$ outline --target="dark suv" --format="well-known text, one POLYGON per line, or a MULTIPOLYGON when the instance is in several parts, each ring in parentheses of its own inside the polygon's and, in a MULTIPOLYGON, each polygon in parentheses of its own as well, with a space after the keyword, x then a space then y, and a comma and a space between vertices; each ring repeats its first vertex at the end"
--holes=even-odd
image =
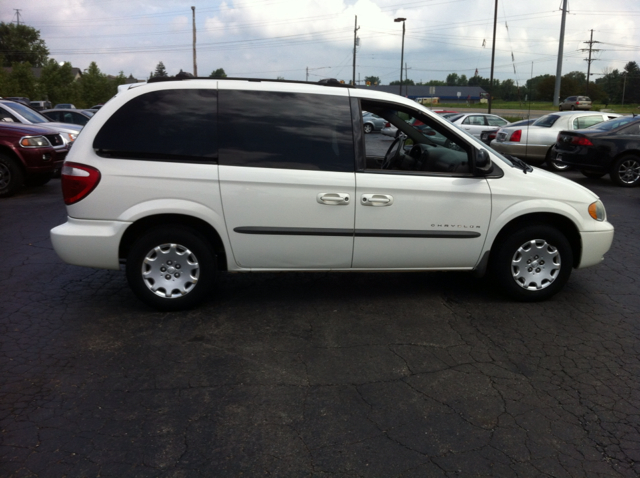
POLYGON ((12 195, 24 184, 35 186, 44 184, 52 178, 55 172, 60 170, 68 151, 67 147, 59 134, 49 129, 37 126, 0 122, 0 197, 7 197, 12 195))

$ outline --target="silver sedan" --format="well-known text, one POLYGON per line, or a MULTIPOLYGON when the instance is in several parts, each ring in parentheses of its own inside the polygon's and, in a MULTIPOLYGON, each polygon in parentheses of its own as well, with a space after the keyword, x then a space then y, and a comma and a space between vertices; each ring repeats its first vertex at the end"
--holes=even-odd
POLYGON ((584 111, 578 112, 556 112, 539 118, 529 126, 521 126, 501 128, 490 145, 493 149, 501 153, 511 155, 534 164, 541 164, 546 162, 551 169, 558 171, 567 169, 567 166, 554 162, 555 157, 551 150, 556 141, 558 133, 563 130, 583 129, 596 124, 621 116, 613 113, 589 112, 584 111))
POLYGON ((370 113, 364 112, 362 116, 364 133, 368 134, 374 131, 380 131, 384 127, 387 122, 388 121, 374 114, 370 113))

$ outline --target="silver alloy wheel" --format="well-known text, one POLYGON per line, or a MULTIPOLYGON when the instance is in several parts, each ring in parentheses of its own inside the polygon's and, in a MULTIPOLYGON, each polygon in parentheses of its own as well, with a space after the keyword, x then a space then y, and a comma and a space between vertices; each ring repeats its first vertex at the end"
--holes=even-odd
POLYGON ((553 161, 551 165, 552 168, 559 171, 563 171, 570 168, 570 166, 566 164, 561 163, 554 161, 553 161))
POLYGON ((558 277, 561 266, 560 254, 556 247, 549 244, 543 239, 535 239, 526 242, 520 246, 513 256, 511 263, 511 272, 513 278, 519 286, 526 290, 538 290, 545 289, 558 277))
POLYGON ((187 248, 179 244, 169 243, 156 246, 147 253, 143 261, 141 270, 143 281, 150 291, 159 297, 172 299, 184 296, 193 290, 198 281, 200 273, 200 267, 196 256, 187 248))
POLYGON ((9 184, 11 180, 11 172, 8 167, 8 166, 2 163, 0 163, 0 189, 4 189, 4 188, 8 187, 9 184))
POLYGON ((622 182, 626 184, 634 184, 640 180, 640 162, 635 159, 629 159, 624 161, 619 165, 618 170, 618 174, 622 182))

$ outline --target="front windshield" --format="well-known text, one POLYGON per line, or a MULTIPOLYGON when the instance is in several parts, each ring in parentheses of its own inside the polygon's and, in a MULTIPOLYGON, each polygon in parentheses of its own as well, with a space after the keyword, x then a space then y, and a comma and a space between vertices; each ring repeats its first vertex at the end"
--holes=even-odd
POLYGON ((560 117, 560 116, 552 114, 550 115, 546 115, 539 118, 531 124, 533 125, 531 126, 537 126, 551 128, 555 123, 560 117))
POLYGON ((607 121, 591 126, 586 129, 596 129, 604 131, 609 131, 611 130, 627 124, 631 122, 636 120, 636 117, 631 116, 625 117, 617 119, 607 121))
POLYGON ((13 103, 11 104, 5 103, 5 106, 9 108, 22 116, 30 122, 35 124, 40 123, 45 123, 50 122, 50 120, 28 107, 19 103, 13 103))

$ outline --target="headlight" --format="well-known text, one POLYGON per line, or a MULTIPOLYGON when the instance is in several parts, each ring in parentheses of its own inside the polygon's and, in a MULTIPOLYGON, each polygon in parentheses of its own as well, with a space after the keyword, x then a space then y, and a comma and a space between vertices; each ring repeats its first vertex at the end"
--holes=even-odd
POLYGON ((59 132, 60 135, 63 139, 65 143, 73 143, 77 137, 78 134, 76 133, 69 133, 59 132))
POLYGON ((606 211, 603 202, 599 200, 591 204, 590 204, 588 208, 589 214, 592 218, 598 221, 602 221, 606 220, 606 211))
POLYGON ((32 136, 30 137, 25 137, 21 138, 19 142, 20 146, 27 148, 46 147, 51 146, 51 145, 45 136, 32 136))

